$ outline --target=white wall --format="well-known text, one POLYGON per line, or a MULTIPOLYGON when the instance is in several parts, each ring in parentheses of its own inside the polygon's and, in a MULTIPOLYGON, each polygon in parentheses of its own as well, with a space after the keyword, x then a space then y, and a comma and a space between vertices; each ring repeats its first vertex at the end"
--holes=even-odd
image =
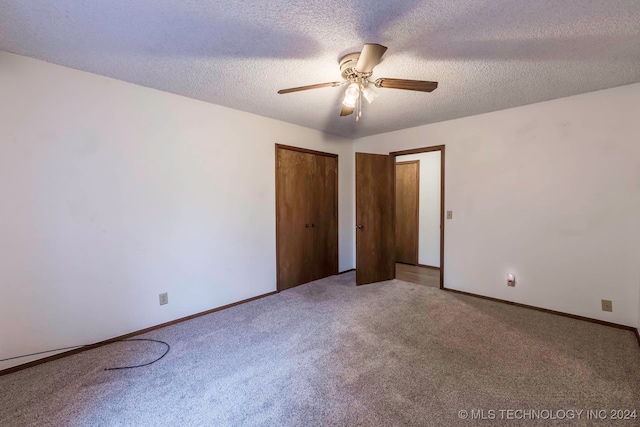
POLYGON ((547 102, 358 139, 354 143, 354 151, 380 153, 427 146, 446 145, 445 166, 445 209, 453 211, 453 220, 445 220, 445 287, 632 326, 638 325, 640 257, 640 83, 547 102), (613 313, 601 312, 601 299, 613 299, 613 313), (506 287, 506 276, 510 271, 516 275, 517 287, 506 287))
POLYGON ((441 168, 441 155, 440 151, 430 152, 396 157, 397 162, 420 160, 419 205, 419 239, 418 258, 420 264, 437 267, 440 267, 440 216, 441 168))
MULTIPOLYGON (((283 143, 339 154, 340 270, 353 268, 353 154, 350 141, 286 123, 6 53, 0 53, 0 291, 0 359, 41 350, 102 340, 275 290, 275 220, 274 143, 283 143), (158 293, 169 292, 169 305, 159 306, 158 293)), ((0 369, 32 360, 0 363, 0 369)))

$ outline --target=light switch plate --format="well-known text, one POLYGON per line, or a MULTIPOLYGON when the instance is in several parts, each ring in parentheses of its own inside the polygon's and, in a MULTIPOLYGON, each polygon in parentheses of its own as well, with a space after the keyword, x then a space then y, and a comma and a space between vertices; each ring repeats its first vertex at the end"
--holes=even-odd
POLYGON ((602 311, 612 312, 612 301, 610 300, 601 300, 602 306, 602 311))
POLYGON ((447 219, 452 219, 452 211, 447 211, 447 219))

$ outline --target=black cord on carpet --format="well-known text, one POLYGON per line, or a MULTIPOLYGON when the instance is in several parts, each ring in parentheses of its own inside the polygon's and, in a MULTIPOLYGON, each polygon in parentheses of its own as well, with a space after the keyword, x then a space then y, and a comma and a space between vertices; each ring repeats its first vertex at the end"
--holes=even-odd
MULTIPOLYGON (((167 349, 161 356, 154 360, 148 363, 138 365, 119 367, 109 368, 105 368, 106 371, 117 370, 130 369, 142 367, 150 365, 162 359, 170 350, 170 345, 163 341, 151 339, 127 339, 123 340, 117 340, 120 341, 147 341, 159 343, 166 345, 167 349)), ((116 342, 118 341, 113 341, 116 342)))
POLYGON ((62 348, 50 350, 12 357, 4 359, 0 359, 0 362, 2 362, 37 355, 59 351, 66 350, 88 347, 93 347, 112 344, 117 342, 138 341, 154 342, 166 345, 167 349, 160 357, 148 363, 138 365, 118 367, 108 368, 104 368, 105 371, 129 369, 142 367, 150 365, 162 359, 170 350, 170 345, 164 341, 152 339, 137 339, 133 338, 131 339, 122 339, 110 341, 103 344, 97 344, 81 345, 62 348))

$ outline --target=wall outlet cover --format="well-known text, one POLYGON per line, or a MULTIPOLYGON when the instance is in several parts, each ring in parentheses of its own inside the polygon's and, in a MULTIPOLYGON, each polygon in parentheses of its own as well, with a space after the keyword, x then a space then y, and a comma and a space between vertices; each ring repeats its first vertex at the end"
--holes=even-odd
POLYGON ((159 297, 160 305, 163 305, 168 304, 168 293, 162 293, 158 295, 160 296, 159 297))
POLYGON ((601 300, 602 307, 602 311, 612 312, 612 301, 610 300, 601 300))

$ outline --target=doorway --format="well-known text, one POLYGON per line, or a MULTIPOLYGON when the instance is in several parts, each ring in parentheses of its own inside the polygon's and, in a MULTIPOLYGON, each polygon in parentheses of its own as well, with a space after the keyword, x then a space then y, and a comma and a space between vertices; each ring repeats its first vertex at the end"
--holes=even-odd
POLYGON ((432 287, 443 288, 444 236, 444 146, 437 146, 391 153, 395 159, 396 183, 396 279, 432 287))
POLYGON ((444 289, 444 211, 445 145, 394 152, 384 155, 356 152, 356 284, 360 285, 388 280, 395 278, 434 286, 444 289), (406 175, 420 177, 415 190, 407 190, 407 194, 414 194, 413 204, 409 203, 404 209, 416 219, 403 232, 410 242, 403 246, 403 242, 397 243, 396 199, 396 163, 413 161, 407 156, 433 152, 439 155, 439 167, 436 159, 436 168, 429 168, 429 173, 424 178, 436 176, 424 185, 423 175, 426 173, 425 162, 416 163, 416 167, 407 171, 406 175), (435 186, 437 195, 433 200, 423 202, 417 192, 435 186), (431 217, 423 220, 420 213, 420 205, 430 206, 431 217), (420 241, 422 236, 428 237, 433 244, 426 249, 420 250, 420 241), (424 225, 432 225, 432 231, 428 233, 416 232, 416 228, 424 225), (397 255, 404 249, 408 250, 402 259, 411 260, 397 263, 397 255), (415 250, 416 240, 419 246, 415 250))

